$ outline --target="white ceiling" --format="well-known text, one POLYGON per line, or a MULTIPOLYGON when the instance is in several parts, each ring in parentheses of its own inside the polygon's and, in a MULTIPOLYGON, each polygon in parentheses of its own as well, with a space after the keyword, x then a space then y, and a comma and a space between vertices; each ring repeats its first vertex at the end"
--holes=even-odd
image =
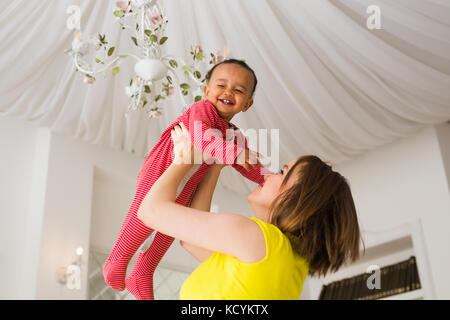
MULTIPOLYGON (((443 0, 301 0, 167 0, 162 1, 168 21, 166 52, 189 59, 190 46, 200 44, 206 51, 228 47, 232 57, 246 60, 255 70, 259 81, 254 105, 248 112, 236 116, 232 121, 244 130, 250 128, 279 129, 280 165, 304 154, 315 154, 332 164, 336 164, 415 132, 426 125, 450 120, 450 2, 443 0), (378 5, 381 15, 381 29, 369 30, 365 24, 369 14, 365 12, 369 5, 378 5)), ((66 29, 67 7, 72 4, 79 5, 82 11, 81 29, 88 34, 104 33, 121 53, 135 50, 129 33, 120 30, 112 14, 115 1, 59 0, 0 0, 0 114, 14 116, 90 142, 145 156, 157 141, 161 132, 181 113, 182 103, 176 98, 166 104, 161 119, 149 119, 143 111, 124 117, 129 101, 123 90, 134 73, 132 63, 123 63, 121 72, 115 77, 99 78, 94 85, 88 87, 74 71, 70 57, 64 53, 71 45, 75 32, 66 29)), ((221 183, 235 191, 248 192, 253 186, 235 174, 222 176, 221 183)))

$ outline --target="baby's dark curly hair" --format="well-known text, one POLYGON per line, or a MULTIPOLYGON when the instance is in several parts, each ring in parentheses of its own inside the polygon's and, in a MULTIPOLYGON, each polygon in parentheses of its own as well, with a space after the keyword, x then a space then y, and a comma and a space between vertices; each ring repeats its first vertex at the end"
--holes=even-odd
POLYGON ((236 64, 241 66, 249 71, 250 71, 253 76, 254 81, 254 85, 252 90, 251 93, 251 97, 253 97, 254 91, 255 93, 257 83, 257 79, 256 75, 254 71, 245 61, 236 59, 227 59, 214 65, 207 73, 205 77, 206 81, 207 85, 208 84, 213 73, 217 66, 221 65, 222 64, 236 64))

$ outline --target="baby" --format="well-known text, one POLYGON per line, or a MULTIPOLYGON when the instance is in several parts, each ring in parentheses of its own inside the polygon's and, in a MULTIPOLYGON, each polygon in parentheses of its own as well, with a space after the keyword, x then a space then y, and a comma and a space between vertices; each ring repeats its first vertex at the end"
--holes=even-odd
MULTIPOLYGON (((153 274, 160 261, 172 243, 174 238, 157 232, 151 245, 148 249, 142 249, 129 276, 125 279, 128 264, 134 254, 148 237, 152 234, 153 230, 145 226, 137 217, 137 212, 142 201, 154 183, 170 165, 174 158, 171 131, 174 126, 182 122, 190 133, 193 146, 206 155, 222 163, 230 165, 248 179, 260 185, 264 184, 264 174, 273 174, 266 169, 256 160, 258 154, 248 149, 245 137, 230 121, 238 113, 247 111, 253 104, 253 94, 256 88, 257 80, 254 72, 244 61, 229 59, 217 64, 208 72, 204 89, 204 100, 195 103, 171 124, 162 134, 159 141, 148 155, 137 177, 137 188, 135 196, 115 244, 103 268, 104 281, 112 288, 119 291, 126 289, 138 299, 154 299, 153 286, 153 274)), ((189 206, 198 184, 207 173, 212 164, 208 161, 194 165, 181 184, 178 190, 176 202, 185 206, 189 206)))

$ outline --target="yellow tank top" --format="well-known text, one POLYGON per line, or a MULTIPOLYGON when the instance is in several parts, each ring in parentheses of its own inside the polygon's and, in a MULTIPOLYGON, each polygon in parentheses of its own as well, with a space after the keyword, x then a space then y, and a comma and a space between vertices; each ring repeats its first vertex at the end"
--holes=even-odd
POLYGON ((184 282, 180 290, 180 299, 187 300, 278 300, 299 299, 302 290, 302 286, 309 270, 307 261, 293 251, 289 238, 275 226, 264 222, 256 218, 250 218, 258 224, 264 233, 266 245, 266 256, 260 261, 253 263, 242 262, 232 256, 215 252, 206 260, 200 264, 184 282))

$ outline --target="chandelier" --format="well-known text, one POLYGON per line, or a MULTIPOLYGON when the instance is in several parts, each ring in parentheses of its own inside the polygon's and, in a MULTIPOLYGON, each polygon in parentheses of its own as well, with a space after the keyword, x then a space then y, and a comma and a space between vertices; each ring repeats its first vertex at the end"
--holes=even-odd
POLYGON ((191 62, 187 64, 182 58, 168 54, 163 56, 162 49, 168 38, 164 33, 168 22, 164 14, 162 6, 157 0, 122 0, 116 2, 112 12, 120 26, 120 30, 132 30, 133 34, 130 39, 139 53, 119 53, 116 47, 108 42, 105 34, 98 33, 92 36, 84 36, 81 31, 80 22, 81 13, 78 6, 70 6, 67 10, 67 14, 72 14, 67 21, 67 27, 76 32, 70 49, 65 52, 72 57, 76 72, 82 75, 86 84, 94 84, 97 75, 110 76, 116 76, 121 70, 121 64, 124 59, 133 58, 136 62, 134 66, 134 74, 125 89, 125 93, 130 99, 130 103, 125 114, 126 117, 130 111, 146 108, 150 118, 156 118, 162 115, 162 102, 178 93, 185 105, 184 109, 193 103, 202 99, 202 88, 205 82, 206 73, 212 65, 222 61, 229 55, 227 49, 205 54, 201 46, 197 45, 190 48, 191 62))

